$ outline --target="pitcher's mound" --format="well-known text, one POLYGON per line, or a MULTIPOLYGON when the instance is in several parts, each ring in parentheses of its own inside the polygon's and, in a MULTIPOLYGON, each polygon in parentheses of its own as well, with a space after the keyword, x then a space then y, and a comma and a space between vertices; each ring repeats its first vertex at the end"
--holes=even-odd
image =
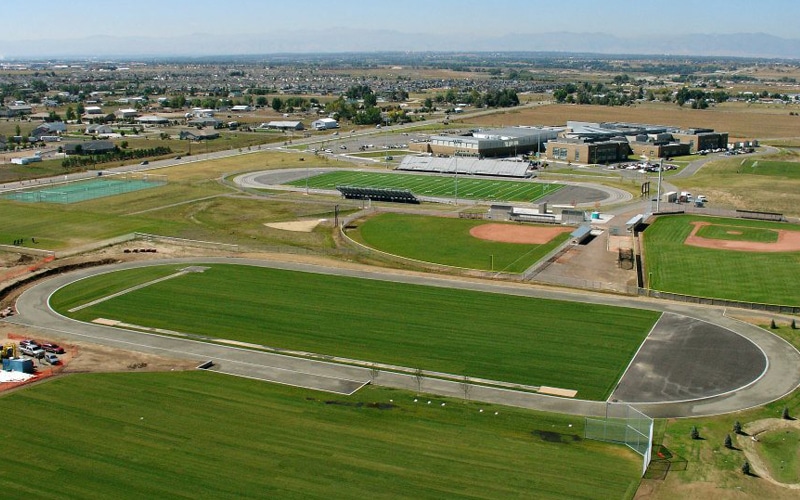
POLYGON ((555 227, 530 226, 526 226, 510 224, 504 224, 490 223, 474 227, 470 231, 470 235, 476 238, 493 241, 508 243, 533 244, 543 244, 547 243, 560 234, 567 232, 571 232, 573 228, 554 226, 555 227))

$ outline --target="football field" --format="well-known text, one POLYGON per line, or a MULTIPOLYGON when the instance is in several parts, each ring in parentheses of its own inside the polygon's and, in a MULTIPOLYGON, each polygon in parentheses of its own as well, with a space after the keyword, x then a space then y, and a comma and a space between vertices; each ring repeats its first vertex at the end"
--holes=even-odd
POLYGON ((535 182, 531 180, 496 180, 463 175, 454 176, 405 174, 359 171, 335 171, 312 176, 293 181, 287 184, 297 187, 308 187, 312 189, 334 190, 338 186, 403 189, 407 189, 419 197, 454 198, 488 201, 500 201, 533 202, 564 187, 560 184, 535 182))

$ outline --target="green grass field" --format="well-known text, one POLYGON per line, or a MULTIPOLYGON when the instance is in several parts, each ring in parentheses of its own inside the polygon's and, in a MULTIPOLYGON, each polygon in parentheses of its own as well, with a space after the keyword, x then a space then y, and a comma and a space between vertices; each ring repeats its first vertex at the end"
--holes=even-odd
MULTIPOLYGON (((313 176, 308 179, 308 186, 314 189, 334 189, 338 186, 348 186, 381 188, 410 189, 416 196, 451 198, 469 199, 491 201, 495 200, 502 201, 533 202, 565 186, 557 184, 544 184, 531 181, 515 181, 491 180, 459 175, 456 185, 456 176, 442 176, 388 173, 361 171, 336 171, 313 176)), ((288 184, 299 187, 305 187, 307 180, 303 178, 288 184)))
POLYGON ((800 305, 800 289, 795 278, 800 274, 800 252, 772 253, 750 253, 691 247, 683 243, 692 230, 692 221, 703 221, 724 226, 725 231, 740 230, 744 233, 752 229, 751 234, 761 234, 777 229, 800 230, 800 227, 781 223, 736 219, 727 219, 692 216, 668 216, 659 218, 644 233, 645 266, 647 275, 652 277, 650 287, 657 290, 700 296, 773 304, 800 305))
POLYGON ((786 177, 794 179, 800 179, 800 162, 794 161, 764 160, 762 159, 746 159, 741 164, 740 170, 744 173, 759 175, 782 177, 786 177))
POLYGON ((697 236, 713 239, 718 239, 740 241, 745 241, 769 243, 776 242, 779 234, 776 230, 757 227, 750 227, 721 224, 711 224, 713 225, 701 226, 697 232, 697 236))
POLYGON ((4 461, 0 485, 7 498, 364 498, 506 498, 532 495, 538 498, 597 498, 632 498, 639 481, 641 458, 625 447, 581 440, 584 419, 438 398, 432 404, 414 403, 411 393, 370 387, 346 399, 327 394, 205 372, 82 374, 62 378, 1 396, 0 417, 7 423, 0 432, 5 443, 20 442, 4 461))
POLYGON ((766 463, 773 477, 780 482, 790 484, 800 482, 800 432, 795 429, 782 429, 763 433, 759 437, 759 447, 761 456, 765 458, 766 463))
POLYGON ((563 233, 548 243, 540 245, 503 243, 478 239, 468 234, 471 228, 488 223, 483 220, 460 219, 391 213, 385 213, 370 218, 360 225, 357 232, 352 235, 366 245, 391 254, 424 261, 465 268, 514 273, 521 273, 569 237, 569 233, 563 233))
POLYGON ((205 273, 192 273, 144 288, 69 314, 66 310, 113 292, 175 271, 175 266, 157 266, 143 270, 116 272, 76 282, 53 295, 50 304, 60 312, 87 322, 99 317, 120 320, 124 322, 270 346, 503 381, 576 389, 580 399, 603 399, 610 393, 658 316, 656 312, 388 282, 233 265, 213 265, 205 273))

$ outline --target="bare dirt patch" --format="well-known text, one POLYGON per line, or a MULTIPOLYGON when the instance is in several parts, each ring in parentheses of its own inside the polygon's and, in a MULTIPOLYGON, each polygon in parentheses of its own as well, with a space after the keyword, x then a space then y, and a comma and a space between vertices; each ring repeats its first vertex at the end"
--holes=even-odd
POLYGON ((748 252, 791 252, 800 251, 800 231, 777 230, 778 234, 777 241, 768 243, 764 242, 712 239, 697 236, 697 233, 701 227, 710 225, 710 222, 692 222, 694 227, 689 235, 683 243, 686 245, 704 248, 741 251, 748 252))
POLYGON ((529 244, 543 244, 547 243, 560 234, 567 232, 571 232, 573 228, 559 227, 551 227, 529 226, 490 223, 477 226, 470 230, 470 235, 476 238, 486 240, 508 243, 529 244))
POLYGON ((23 385, 42 381, 52 377, 73 373, 105 372, 158 371, 173 371, 194 369, 198 363, 192 360, 178 359, 126 350, 80 341, 67 340, 54 335, 50 332, 45 332, 32 328, 0 322, 0 343, 17 342, 23 339, 33 339, 39 342, 50 342, 58 344, 65 348, 66 353, 58 355, 60 361, 58 365, 52 366, 39 361, 34 362, 37 377, 22 383, 0 383, 0 392, 17 388, 23 385))
POLYGON ((274 223, 265 223, 264 225, 271 228, 276 229, 297 232, 312 232, 320 223, 325 222, 325 218, 316 220, 295 221, 274 223))

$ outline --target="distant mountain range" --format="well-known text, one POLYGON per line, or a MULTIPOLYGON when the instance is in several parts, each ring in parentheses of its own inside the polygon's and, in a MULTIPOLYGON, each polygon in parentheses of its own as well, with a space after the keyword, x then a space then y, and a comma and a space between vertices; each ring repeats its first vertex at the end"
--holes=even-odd
POLYGON ((800 59, 800 39, 786 39, 763 33, 667 35, 624 37, 600 33, 546 33, 506 34, 494 37, 482 37, 467 33, 456 35, 402 33, 397 31, 333 28, 321 31, 273 31, 260 34, 240 35, 195 34, 184 36, 91 36, 77 39, 15 40, 0 41, 0 58, 7 60, 42 58, 122 57, 129 58, 149 57, 277 54, 406 51, 421 52, 548 52, 645 55, 712 56, 754 58, 800 59))

